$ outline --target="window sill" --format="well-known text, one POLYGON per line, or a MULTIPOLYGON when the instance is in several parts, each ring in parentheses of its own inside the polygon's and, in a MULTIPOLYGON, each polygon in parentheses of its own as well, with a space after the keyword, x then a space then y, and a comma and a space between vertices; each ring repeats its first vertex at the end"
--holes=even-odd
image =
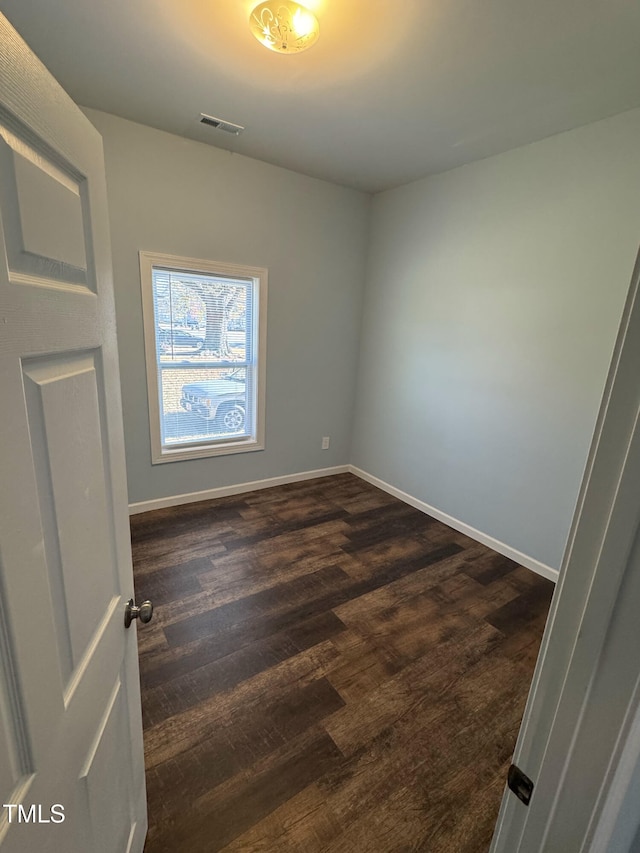
POLYGON ((255 439, 245 439, 237 441, 231 441, 215 444, 190 448, 181 447, 173 449, 163 449, 160 454, 152 451, 152 465, 161 464, 192 459, 196 459, 264 450, 265 446, 263 441, 259 441, 255 439))

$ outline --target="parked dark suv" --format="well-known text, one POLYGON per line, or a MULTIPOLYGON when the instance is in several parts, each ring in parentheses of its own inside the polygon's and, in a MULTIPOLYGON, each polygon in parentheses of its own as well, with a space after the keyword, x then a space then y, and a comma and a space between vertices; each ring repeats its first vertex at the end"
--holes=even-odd
POLYGON ((226 432, 237 432, 243 430, 245 423, 246 387, 244 378, 238 378, 237 372, 220 379, 208 380, 186 384, 182 388, 180 404, 185 411, 193 413, 209 421, 214 420, 226 432))

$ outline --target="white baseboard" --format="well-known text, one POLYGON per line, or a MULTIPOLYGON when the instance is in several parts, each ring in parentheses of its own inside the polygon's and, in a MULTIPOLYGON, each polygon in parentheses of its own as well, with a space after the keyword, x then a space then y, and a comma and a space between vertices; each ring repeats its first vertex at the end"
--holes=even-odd
POLYGON ((350 470, 349 465, 342 465, 291 474, 255 481, 220 487, 201 491, 138 502, 129 504, 129 514, 133 515, 153 510, 244 493, 296 482, 344 473, 350 470))
POLYGON ((559 573, 557 569, 552 568, 522 553, 500 541, 486 534, 408 494, 376 477, 350 464, 347 469, 355 475, 456 530, 481 543, 521 565, 556 583, 559 573))

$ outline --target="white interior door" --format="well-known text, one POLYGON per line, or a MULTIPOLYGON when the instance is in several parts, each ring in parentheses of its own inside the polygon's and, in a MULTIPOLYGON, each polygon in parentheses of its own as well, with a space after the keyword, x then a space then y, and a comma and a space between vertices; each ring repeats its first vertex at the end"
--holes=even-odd
POLYGON ((146 828, 146 813, 136 634, 124 627, 124 603, 133 592, 102 142, 97 132, 0 15, 0 796, 0 847, 3 852, 123 853, 142 850, 146 828))

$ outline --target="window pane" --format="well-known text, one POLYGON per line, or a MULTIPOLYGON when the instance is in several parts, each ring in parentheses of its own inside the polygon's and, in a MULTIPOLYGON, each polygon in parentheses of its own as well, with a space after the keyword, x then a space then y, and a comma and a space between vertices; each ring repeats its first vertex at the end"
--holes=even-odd
POLYGON ((267 270, 258 268, 140 252, 145 331, 152 331, 152 338, 146 340, 149 404, 153 417, 150 424, 153 464, 231 453, 264 449, 264 329, 266 320, 267 270))
POLYGON ((227 362, 246 361, 248 356, 247 331, 251 332, 251 283, 246 281, 182 272, 153 269, 153 282, 156 340, 156 349, 161 362, 202 360, 227 362))
POLYGON ((231 437, 236 439, 250 434, 250 421, 247 390, 247 370, 243 367, 233 369, 225 368, 202 368, 187 366, 183 367, 161 367, 160 390, 163 443, 166 447, 231 437))
POLYGON ((254 415, 247 370, 252 354, 252 282, 188 272, 153 269, 153 282, 156 346, 161 417, 162 444, 167 447, 183 444, 194 444, 231 437, 235 440, 251 435, 254 415))

